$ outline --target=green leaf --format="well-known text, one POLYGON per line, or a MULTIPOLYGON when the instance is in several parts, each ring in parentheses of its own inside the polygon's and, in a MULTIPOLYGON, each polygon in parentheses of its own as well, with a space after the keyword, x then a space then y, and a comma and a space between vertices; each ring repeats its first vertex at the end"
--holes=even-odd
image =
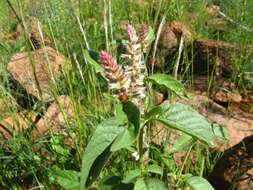
POLYGON ((56 175, 56 180, 58 184, 62 187, 67 190, 79 190, 80 181, 79 180, 80 173, 75 171, 69 170, 61 170, 57 171, 55 175, 56 175))
POLYGON ((123 122, 128 122, 128 119, 126 114, 123 110, 123 107, 121 102, 117 102, 117 104, 115 104, 115 111, 116 113, 115 114, 117 118, 118 119, 122 121, 123 122))
POLYGON ((163 175, 163 171, 162 167, 158 166, 160 165, 153 164, 152 165, 148 165, 147 170, 149 173, 153 173, 161 175, 163 175))
POLYGON ((173 158, 171 157, 172 158, 163 156, 161 158, 163 163, 164 163, 167 168, 169 172, 174 172, 176 169, 176 164, 173 158))
POLYGON ((111 155, 112 154, 110 150, 110 146, 106 148, 96 159, 92 165, 91 170, 90 168, 89 176, 87 180, 85 186, 86 184, 86 188, 87 187, 91 186, 93 182, 97 179, 104 166, 107 162, 109 159, 111 155))
POLYGON ((88 50, 84 50, 84 56, 87 61, 94 69, 97 74, 100 73, 103 77, 104 75, 104 71, 103 67, 92 58, 91 58, 90 54, 88 50))
POLYGON ((145 116, 145 119, 148 120, 154 118, 158 115, 162 113, 163 110, 162 110, 161 106, 156 106, 154 107, 149 111, 148 112, 145 116))
POLYGON ((147 39, 148 45, 150 45, 155 39, 155 34, 153 28, 150 26, 149 25, 147 39))
POLYGON ((162 105, 164 112, 157 120, 161 122, 167 127, 173 128, 181 131, 200 140, 205 142, 210 145, 213 145, 215 137, 212 128, 211 124, 201 115, 196 111, 189 106, 180 103, 170 104, 166 102, 166 103, 162 105))
POLYGON ((124 129, 124 131, 116 138, 111 147, 111 151, 114 152, 119 150, 123 148, 127 148, 131 146, 134 142, 137 137, 138 133, 135 131, 135 127, 130 123, 128 127, 124 129))
POLYGON ((134 169, 136 170, 131 170, 127 172, 127 174, 124 178, 122 182, 123 183, 127 184, 130 183, 134 183, 136 180, 141 174, 141 173, 140 169, 134 169))
POLYGON ((134 187, 134 190, 168 190, 168 188, 164 182, 158 179, 152 178, 147 179, 145 180, 141 178, 139 178, 136 183, 134 187))
POLYGON ((197 176, 192 176, 194 177, 190 177, 186 179, 186 183, 194 190, 215 190, 207 180, 201 177, 197 176))
POLYGON ((185 148, 190 147, 188 146, 194 142, 194 138, 193 140, 192 136, 188 135, 184 133, 183 133, 173 146, 171 152, 174 153, 179 152, 185 150, 185 148))
POLYGON ((128 121, 132 123, 134 126, 137 133, 139 131, 140 123, 140 112, 138 108, 130 101, 129 101, 123 104, 123 110, 126 114, 128 118, 128 121))
POLYGON ((228 129, 217 124, 212 124, 212 128, 214 133, 216 137, 226 140, 229 140, 229 131, 227 130, 228 129))
POLYGON ((134 188, 134 190, 148 190, 147 184, 145 183, 144 179, 140 178, 136 181, 134 188))
POLYGON ((133 185, 131 184, 125 184, 121 183, 122 178, 118 176, 107 176, 103 178, 99 183, 98 187, 102 190, 129 190, 133 189, 133 185))
POLYGON ((114 118, 111 118, 103 122, 98 126, 85 150, 82 160, 81 174, 80 189, 84 189, 90 170, 93 164, 98 157, 100 155, 111 145, 114 140, 124 129, 125 128, 121 126, 124 124, 120 121, 114 118))
POLYGON ((146 81, 147 80, 153 83, 166 88, 181 97, 187 97, 187 95, 183 85, 178 81, 176 80, 172 77, 168 75, 164 74, 162 74, 158 73, 148 77, 147 77, 146 81))

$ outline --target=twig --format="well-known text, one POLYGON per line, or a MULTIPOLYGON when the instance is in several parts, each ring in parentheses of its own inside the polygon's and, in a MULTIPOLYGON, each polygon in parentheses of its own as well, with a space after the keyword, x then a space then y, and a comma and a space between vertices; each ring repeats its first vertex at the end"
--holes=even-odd
POLYGON ((226 14, 221 11, 219 11, 219 15, 220 15, 227 20, 232 23, 238 25, 238 26, 246 31, 253 33, 253 29, 247 27, 237 22, 230 17, 226 15, 226 14))
POLYGON ((154 50, 153 52, 151 66, 152 66, 151 71, 152 75, 154 72, 154 70, 155 58, 158 44, 162 30, 163 27, 165 22, 166 16, 166 14, 165 14, 162 19, 159 25, 157 33, 156 38, 154 45, 154 50))
POLYGON ((184 43, 184 39, 183 35, 181 35, 179 49, 178 57, 177 58, 175 67, 174 72, 174 78, 177 79, 178 75, 178 70, 181 57, 183 51, 184 43))

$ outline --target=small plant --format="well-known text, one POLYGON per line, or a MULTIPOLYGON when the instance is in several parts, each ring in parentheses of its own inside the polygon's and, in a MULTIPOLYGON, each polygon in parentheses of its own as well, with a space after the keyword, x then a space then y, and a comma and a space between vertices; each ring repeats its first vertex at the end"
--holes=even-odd
MULTIPOLYGON (((208 145, 213 145, 215 139, 218 135, 204 117, 187 105, 176 103, 171 104, 167 102, 157 106, 152 103, 152 85, 164 88, 181 97, 187 98, 186 93, 181 83, 170 76, 165 74, 156 74, 149 76, 148 75, 144 60, 148 48, 154 39, 153 29, 142 24, 139 37, 133 26, 129 24, 127 27, 128 40, 126 42, 126 53, 121 56, 125 60, 124 64, 118 64, 115 58, 109 52, 101 51, 99 56, 104 70, 104 76, 108 82, 108 86, 113 95, 120 101, 115 101, 115 115, 101 123, 96 129, 84 153, 80 172, 72 171, 61 171, 58 175, 58 181, 63 188, 70 189, 78 189, 82 190, 91 187, 94 181, 96 181, 101 171, 112 155, 125 149, 132 155, 135 168, 125 172, 123 176, 107 176, 98 182, 97 189, 132 189, 136 190, 155 189, 167 189, 170 185, 166 168, 162 162, 167 163, 166 157, 160 160, 154 160, 149 155, 150 140, 147 128, 155 127, 154 123, 161 122, 165 128, 170 128, 178 130, 184 133, 184 143, 188 144, 200 141, 208 145)), ((212 186, 204 178, 187 174, 182 174, 178 179, 177 186, 187 186, 197 190, 213 190, 212 186)), ((96 62, 88 58, 93 64, 97 64, 96 62)))

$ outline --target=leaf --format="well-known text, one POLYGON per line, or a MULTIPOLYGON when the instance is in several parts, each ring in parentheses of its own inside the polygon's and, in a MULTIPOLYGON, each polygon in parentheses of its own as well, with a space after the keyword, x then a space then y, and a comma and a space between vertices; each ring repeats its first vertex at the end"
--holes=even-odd
POLYGON ((81 176, 80 181, 80 189, 84 189, 84 184, 85 186, 91 168, 97 157, 105 151, 107 147, 111 145, 114 140, 124 129, 125 128, 121 126, 124 124, 120 121, 114 118, 111 118, 103 122, 98 126, 85 150, 84 154, 82 158, 81 176))
POLYGON ((124 131, 116 138, 111 147, 111 151, 114 152, 119 150, 123 148, 127 148, 131 146, 134 142, 137 137, 138 133, 134 131, 136 130, 135 129, 133 125, 133 124, 130 123, 128 127, 124 129, 124 131))
POLYGON ((91 170, 90 168, 89 176, 86 182, 85 186, 88 187, 97 179, 104 166, 107 162, 109 159, 111 155, 110 148, 110 146, 106 148, 103 152, 103 153, 98 156, 92 165, 91 170))
POLYGON ((149 25, 147 39, 148 45, 150 45, 155 39, 155 34, 153 28, 150 26, 149 25))
POLYGON ((136 183, 134 187, 134 190, 168 190, 168 188, 164 182, 158 179, 152 178, 147 179, 145 180, 141 178, 139 178, 136 183))
POLYGON ((173 153, 179 152, 185 150, 185 148, 189 147, 190 144, 194 142, 194 138, 193 140, 192 136, 188 135, 184 133, 183 133, 173 146, 171 152, 172 150, 172 154, 173 153))
POLYGON ((117 118, 118 119, 122 121, 123 122, 128 122, 128 119, 126 114, 123 110, 123 107, 121 102, 117 102, 117 104, 115 104, 115 111, 116 113, 115 114, 117 118))
POLYGON ((90 54, 88 50, 84 50, 84 56, 87 61, 94 69, 97 74, 100 73, 103 77, 104 75, 104 70, 102 66, 92 58, 91 58, 90 54))
POLYGON ((206 119, 196 111, 190 107, 190 106, 179 103, 171 104, 171 105, 166 102, 166 103, 162 105, 164 112, 157 120, 161 122, 167 127, 173 128, 181 131, 200 140, 205 142, 210 145, 213 145, 215 137, 210 123, 208 123, 206 119))
POLYGON ((148 190, 148 188, 144 180, 145 179, 139 178, 136 182, 134 188, 134 190, 148 190))
POLYGON ((131 184, 125 184, 121 183, 122 178, 118 176, 107 176, 103 178, 99 183, 98 187, 102 190, 128 190, 133 189, 133 185, 131 184))
POLYGON ((132 170, 128 171, 127 175, 125 176, 122 182, 123 183, 127 184, 130 183, 134 183, 136 180, 141 174, 141 173, 140 169, 134 169, 136 170, 132 170))
POLYGON ((168 190, 168 188, 164 182, 158 179, 152 178, 150 178, 147 180, 148 190, 159 190, 157 189, 162 190, 168 190))
POLYGON ((214 133, 216 137, 226 140, 229 140, 229 131, 227 130, 228 129, 217 124, 212 124, 212 128, 214 133))
POLYGON ((172 77, 168 75, 164 74, 162 74, 158 73, 148 77, 147 77, 146 81, 147 80, 153 83, 166 88, 181 97, 187 97, 187 95, 183 85, 178 81, 176 80, 172 77))
POLYGON ((174 172, 176 168, 176 164, 173 158, 162 156, 161 158, 163 163, 164 163, 167 168, 169 172, 174 172))
POLYGON ((128 122, 129 120, 134 126, 137 133, 139 131, 140 121, 140 112, 138 108, 130 101, 129 101, 123 104, 123 110, 126 114, 128 118, 128 122))
POLYGON ((60 183, 60 186, 67 190, 79 190, 80 181, 79 180, 80 173, 76 171, 68 170, 60 170, 58 171, 57 171, 55 175, 56 175, 56 180, 59 185, 60 183))
POLYGON ((215 190, 207 180, 201 177, 197 176, 192 176, 194 177, 190 177, 186 179, 186 183, 194 190, 215 190))
POLYGON ((149 111, 148 112, 145 116, 145 119, 148 120, 149 120, 156 117, 157 115, 161 114, 163 110, 162 110, 161 106, 156 106, 154 107, 149 111))
POLYGON ((162 167, 158 166, 160 165, 153 164, 152 165, 148 165, 147 170, 148 172, 158 174, 162 176, 163 175, 163 171, 162 167))

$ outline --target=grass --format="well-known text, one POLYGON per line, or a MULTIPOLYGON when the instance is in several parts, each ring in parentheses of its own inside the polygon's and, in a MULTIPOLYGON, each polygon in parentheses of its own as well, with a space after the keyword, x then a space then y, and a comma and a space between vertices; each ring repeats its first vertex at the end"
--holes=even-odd
MULTIPOLYGON (((13 138, 7 141, 0 141, 0 189, 27 189, 31 188, 44 189, 60 189, 55 180, 54 171, 58 169, 65 169, 80 170, 81 157, 97 125, 106 118, 113 114, 110 99, 105 95, 107 92, 103 85, 106 81, 101 81, 93 69, 87 62, 85 55, 85 49, 89 48, 95 51, 100 51, 106 49, 114 55, 118 53, 118 40, 124 36, 125 25, 129 21, 136 26, 144 22, 155 28, 158 26, 163 16, 166 15, 166 21, 180 20, 190 26, 194 32, 194 38, 207 38, 226 41, 238 45, 243 48, 252 44, 253 34, 253 0, 198 0, 194 1, 186 0, 164 0, 154 1, 150 0, 144 1, 124 0, 116 1, 110 0, 88 1, 66 0, 47 0, 29 3, 31 1, 9 0, 22 22, 30 15, 36 16, 43 23, 43 31, 49 35, 53 42, 55 48, 67 57, 70 70, 66 71, 62 81, 53 87, 55 97, 61 94, 67 94, 74 101, 75 116, 74 121, 67 127, 70 133, 75 132, 74 147, 65 146, 62 134, 54 135, 50 138, 47 136, 35 142, 31 140, 29 130, 23 133, 15 133, 13 138), (225 32, 216 32, 205 23, 212 18, 205 11, 206 4, 219 3, 223 13, 229 17, 228 28, 225 32), (32 147, 40 147, 39 151, 33 151, 32 147)), ((17 89, 13 89, 6 67, 12 56, 18 53, 32 50, 30 43, 25 36, 21 36, 15 42, 7 38, 10 33, 14 31, 18 21, 6 1, 0 1, 0 114, 0 120, 9 115, 15 115, 24 109, 15 102, 15 94, 19 95, 17 89)), ((205 146, 196 143, 189 152, 189 156, 184 160, 184 164, 173 171, 173 164, 167 166, 167 170, 179 179, 182 173, 190 173, 204 177, 208 177, 217 159, 205 146), (190 162, 193 157, 195 162, 190 162)), ((245 91, 245 84, 243 78, 243 70, 251 58, 251 52, 244 48, 239 56, 235 55, 233 61, 237 69, 230 77, 235 83, 239 91, 245 91)), ((129 160, 130 154, 124 151, 119 153, 113 164, 109 163, 102 175, 109 174, 118 174, 122 176, 122 172, 135 167, 129 160)), ((193 62, 186 52, 182 58, 185 70, 178 77, 190 83, 193 77, 191 69, 193 62)), ((46 109, 46 105, 36 103, 29 105, 29 110, 39 115, 46 109)), ((151 153, 155 157, 168 156, 154 146, 151 153)), ((169 65, 173 68, 176 63, 176 57, 169 65)))

